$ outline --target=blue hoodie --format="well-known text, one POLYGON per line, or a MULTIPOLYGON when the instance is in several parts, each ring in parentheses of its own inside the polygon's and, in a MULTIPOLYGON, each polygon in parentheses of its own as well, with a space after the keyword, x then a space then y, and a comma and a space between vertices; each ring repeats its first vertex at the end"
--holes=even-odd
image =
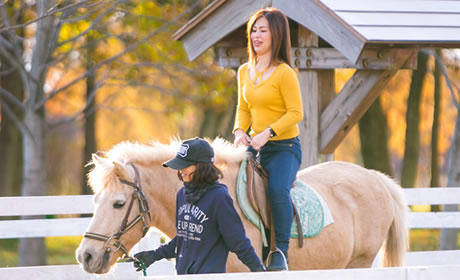
POLYGON ((176 236, 168 243, 156 249, 153 253, 154 259, 176 258, 176 269, 178 274, 221 273, 225 272, 229 251, 236 253, 239 259, 253 271, 261 269, 262 265, 259 259, 245 234, 245 231, 240 218, 233 205, 233 201, 229 194, 225 185, 218 183, 209 187, 203 197, 194 204, 187 203, 184 194, 184 187, 179 190, 176 201, 176 236))

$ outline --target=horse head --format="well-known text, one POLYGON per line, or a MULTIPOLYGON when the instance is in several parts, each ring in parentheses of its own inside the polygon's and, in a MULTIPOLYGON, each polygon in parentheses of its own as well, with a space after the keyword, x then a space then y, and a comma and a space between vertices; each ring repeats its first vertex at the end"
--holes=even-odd
POLYGON ((139 174, 135 165, 113 161, 99 153, 93 155, 92 163, 95 167, 88 175, 89 183, 95 193, 93 200, 95 205, 95 209, 92 220, 84 237, 76 252, 76 258, 86 272, 93 273, 107 273, 120 257, 127 255, 129 251, 143 236, 150 225, 150 215, 146 199, 141 187, 139 174))
MULTIPOLYGON (((91 222, 83 239, 76 252, 76 258, 86 272, 100 274, 107 273, 120 257, 127 255, 130 250, 142 237, 147 226, 154 226, 171 238, 176 234, 175 215, 175 201, 177 191, 182 187, 182 183, 178 180, 176 171, 169 168, 162 167, 162 162, 171 159, 176 153, 181 143, 178 139, 169 144, 163 144, 155 142, 150 145, 144 145, 137 143, 123 142, 112 148, 107 154, 101 153, 93 154, 92 163, 95 167, 88 175, 88 181, 95 194, 93 200, 95 208, 91 222), (148 207, 153 211, 148 214, 148 207)), ((238 173, 239 164, 244 156, 245 147, 235 148, 229 143, 221 139, 215 139, 213 143, 217 162, 226 175, 222 181, 230 187, 238 173)))

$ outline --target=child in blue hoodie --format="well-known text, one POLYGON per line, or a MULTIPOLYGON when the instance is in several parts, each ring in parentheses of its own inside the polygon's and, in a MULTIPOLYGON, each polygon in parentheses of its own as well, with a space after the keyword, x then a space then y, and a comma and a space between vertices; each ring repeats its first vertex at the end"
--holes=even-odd
POLYGON ((156 261, 166 258, 176 258, 176 269, 178 274, 221 273, 226 272, 226 264, 229 251, 236 253, 239 259, 253 271, 264 271, 265 269, 245 234, 245 231, 240 218, 234 207, 232 198, 229 194, 226 186, 217 181, 224 175, 213 163, 214 157, 214 151, 208 142, 199 138, 194 138, 183 142, 175 158, 166 162, 162 165, 177 170, 179 179, 184 182, 184 187, 178 191, 176 201, 176 236, 168 243, 155 250, 139 252, 133 256, 140 261, 134 261, 134 266, 140 270, 142 261, 147 267, 156 261))

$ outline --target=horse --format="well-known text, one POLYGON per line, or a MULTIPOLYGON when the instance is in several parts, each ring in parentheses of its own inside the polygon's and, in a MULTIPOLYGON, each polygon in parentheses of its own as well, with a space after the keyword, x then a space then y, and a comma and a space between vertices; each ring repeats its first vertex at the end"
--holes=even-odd
MULTIPOLYGON (((382 173, 350 163, 337 161, 331 161, 311 166, 299 171, 297 178, 313 187, 322 197, 329 207, 335 222, 325 227, 318 235, 303 240, 305 245, 301 249, 293 238, 290 243, 289 270, 295 270, 358 268, 370 267, 380 250, 384 253, 384 266, 398 266, 403 265, 407 244, 408 233, 406 221, 408 211, 401 187, 392 179, 382 173)), ((155 142, 148 145, 139 143, 123 142, 116 145, 106 153, 99 152, 93 155, 91 164, 95 167, 88 173, 88 181, 94 192, 95 211, 86 233, 76 252, 76 258, 84 270, 90 273, 106 274, 121 256, 128 255, 129 251, 143 236, 149 227, 155 227, 170 237, 174 237, 176 232, 175 213, 176 192, 183 186, 174 170, 162 166, 163 162, 173 157, 180 146, 180 141, 174 140, 167 144, 155 142)), ((245 147, 236 147, 221 138, 217 138, 211 142, 215 152, 215 163, 222 171, 224 176, 221 182, 227 185, 230 196, 236 201, 236 180, 241 163, 246 157, 245 147)), ((246 233, 258 255, 262 256, 263 244, 259 229, 244 217, 239 205, 234 204, 242 220, 246 233)), ((237 259, 236 255, 231 252, 227 264, 227 272, 241 272, 248 271, 247 267, 237 259)))

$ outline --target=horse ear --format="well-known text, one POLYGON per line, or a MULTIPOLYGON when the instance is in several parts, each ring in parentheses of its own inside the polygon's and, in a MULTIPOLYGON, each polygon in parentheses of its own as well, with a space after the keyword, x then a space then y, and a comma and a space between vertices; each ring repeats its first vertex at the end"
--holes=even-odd
POLYGON ((107 160, 108 156, 107 153, 106 153, 102 151, 97 151, 95 154, 100 157, 102 158, 106 158, 107 160))
POLYGON ((100 164, 102 165, 107 164, 107 155, 104 153, 102 152, 92 153, 92 160, 94 164, 100 164))
POLYGON ((115 174, 121 179, 125 180, 129 180, 128 176, 127 175, 126 171, 122 165, 119 163, 114 161, 112 162, 114 166, 115 174))

